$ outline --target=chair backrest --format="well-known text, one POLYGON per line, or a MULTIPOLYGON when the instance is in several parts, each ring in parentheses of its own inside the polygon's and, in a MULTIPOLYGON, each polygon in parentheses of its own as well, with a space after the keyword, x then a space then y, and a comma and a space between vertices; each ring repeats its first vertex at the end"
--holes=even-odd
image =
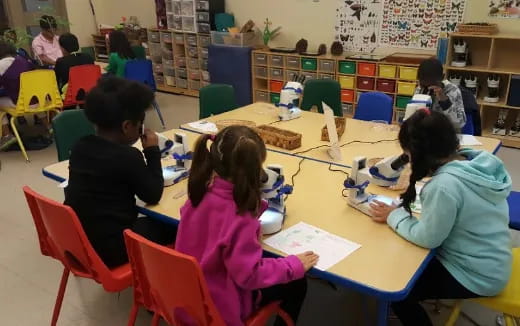
POLYGON ((93 135, 95 131, 94 125, 87 119, 84 110, 77 109, 73 110, 67 110, 59 114, 53 119, 52 124, 54 132, 54 136, 58 155, 58 159, 60 162, 69 159, 71 150, 78 140, 83 137, 89 135, 93 135))
POLYGON ((510 228, 514 229, 515 230, 520 231, 520 192, 512 191, 509 196, 507 200, 508 200, 509 210, 510 222, 509 224, 510 228))
POLYGON ((473 113, 466 113, 466 123, 462 129, 461 132, 463 134, 470 135, 474 135, 475 133, 474 122, 473 117, 473 113))
POLYGON ((125 66, 125 78, 131 80, 143 83, 150 87, 154 92, 156 89, 156 85, 155 80, 153 74, 153 68, 151 60, 128 60, 125 66))
POLYGON ((68 107, 83 104, 85 101, 86 94, 94 87, 95 87, 101 75, 101 68, 97 65, 94 64, 90 65, 82 65, 71 67, 69 71, 69 80, 64 102, 64 106, 68 107))
POLYGON ((46 111, 63 107, 63 102, 58 87, 55 72, 52 70, 39 69, 25 72, 20 75, 20 91, 17 103, 16 111, 19 115, 32 113, 42 111, 46 111), (33 98, 37 98, 39 106, 36 108, 31 108, 31 102, 33 98))
POLYGON ((326 80, 322 79, 320 80, 310 80, 305 83, 301 109, 306 110, 310 110, 314 106, 318 106, 318 112, 323 113, 322 102, 326 103, 334 112, 334 116, 343 116, 343 113, 341 105, 341 88, 339 82, 332 80, 326 80))
POLYGON ((155 311, 171 325, 185 325, 187 320, 195 321, 198 326, 210 325, 215 326, 225 325, 210 296, 201 268, 194 258, 180 253, 172 249, 156 244, 127 229, 124 233, 126 246, 134 280, 134 293, 147 302, 145 306, 155 311))
POLYGON ((234 89, 233 86, 224 84, 211 84, 201 88, 199 92, 199 107, 200 111, 199 116, 200 119, 204 119, 210 116, 226 112, 237 108, 234 89))
POLYGON ((362 94, 358 100, 358 102, 354 117, 354 119, 362 120, 367 121, 385 121, 390 124, 392 122, 393 106, 393 102, 392 97, 386 94, 379 92, 367 92, 362 94))
POLYGON ((110 279, 110 272, 107 267, 101 260, 92 247, 83 230, 80 221, 72 208, 47 198, 35 192, 30 188, 26 186, 23 189, 34 219, 39 238, 41 251, 45 255, 51 256, 61 261, 63 265, 71 271, 75 275, 96 280, 96 281, 105 285, 105 280, 110 279))

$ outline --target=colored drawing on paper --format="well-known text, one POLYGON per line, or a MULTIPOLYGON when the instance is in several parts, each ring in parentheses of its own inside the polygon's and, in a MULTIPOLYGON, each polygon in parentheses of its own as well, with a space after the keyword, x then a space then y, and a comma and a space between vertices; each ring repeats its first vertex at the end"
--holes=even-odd
POLYGON ((381 18, 382 6, 382 0, 339 0, 336 14, 335 39, 341 43, 346 51, 361 52, 372 52, 378 47, 379 41, 379 27, 381 18))
POLYGON ((439 37, 445 37, 447 33, 455 31, 457 24, 463 21, 466 0, 426 0, 422 1, 412 0, 381 0, 384 1, 382 17, 380 40, 381 45, 396 47, 427 49, 437 49, 437 42, 439 37))

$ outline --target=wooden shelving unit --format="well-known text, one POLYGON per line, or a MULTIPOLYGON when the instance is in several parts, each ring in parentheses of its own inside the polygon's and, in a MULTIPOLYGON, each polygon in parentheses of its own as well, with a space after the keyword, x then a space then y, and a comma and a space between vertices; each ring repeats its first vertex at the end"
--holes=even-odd
POLYGON ((520 111, 520 106, 509 105, 509 96, 511 92, 520 92, 520 89, 511 89, 511 80, 513 75, 520 75, 520 61, 518 58, 520 51, 520 35, 503 34, 489 35, 469 35, 461 33, 452 33, 449 40, 448 53, 445 68, 447 76, 454 74, 461 75, 463 78, 469 74, 477 76, 479 83, 477 102, 480 106, 480 110, 482 118, 482 124, 483 136, 496 138, 501 140, 505 146, 520 148, 520 137, 497 135, 493 134, 493 127, 497 121, 500 110, 508 110, 506 122, 506 130, 509 131, 520 111), (455 39, 464 39, 468 45, 472 61, 472 65, 460 68, 451 66, 453 55, 453 44, 455 39), (491 74, 500 75, 500 84, 499 88, 500 98, 497 103, 491 103, 484 101, 484 97, 488 94, 487 83, 487 77, 491 74))
POLYGON ((187 33, 156 29, 148 29, 148 44, 150 55, 154 68, 154 74, 158 90, 171 93, 193 96, 198 96, 200 88, 209 84, 209 72, 207 71, 208 61, 208 50, 207 48, 210 43, 210 36, 196 33, 187 33))
POLYGON ((416 76, 418 65, 368 61, 347 59, 343 57, 327 55, 314 57, 291 54, 274 53, 266 50, 254 50, 252 54, 252 84, 254 102, 259 101, 275 103, 279 101, 279 81, 283 84, 292 79, 293 74, 304 74, 308 79, 331 79, 338 80, 342 87, 342 102, 344 115, 350 117, 354 115, 357 102, 361 93, 369 91, 380 91, 391 96, 394 101, 394 122, 398 121, 404 117, 404 110, 413 93, 398 91, 398 83, 406 83, 413 84, 417 83, 416 76), (368 88, 358 87, 363 80, 374 84, 368 88), (345 66, 354 68, 346 73, 345 66), (393 73, 386 70, 381 67, 393 69, 393 73), (413 72, 405 76, 404 71, 413 72), (384 82, 387 87, 380 87, 384 82), (315 65, 304 64, 315 62, 315 65))
POLYGON ((93 34, 92 36, 93 40, 95 57, 95 60, 101 62, 108 62, 109 56, 109 48, 108 41, 105 35, 93 34))

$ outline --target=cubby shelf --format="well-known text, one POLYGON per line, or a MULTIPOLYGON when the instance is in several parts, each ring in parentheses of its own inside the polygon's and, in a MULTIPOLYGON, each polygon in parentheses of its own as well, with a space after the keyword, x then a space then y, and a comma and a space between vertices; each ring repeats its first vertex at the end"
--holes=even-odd
POLYGON ((508 116, 506 120, 506 130, 511 127, 520 111, 520 106, 514 106, 509 103, 511 88, 512 75, 520 75, 520 61, 518 58, 520 51, 520 36, 508 34, 482 35, 469 35, 461 33, 451 33, 448 48, 448 54, 445 67, 446 74, 449 76, 451 71, 464 76, 471 73, 479 77, 479 98, 476 100, 480 107, 480 111, 482 118, 482 128, 483 136, 491 137, 502 140, 504 146, 520 148, 520 137, 507 136, 497 135, 492 133, 493 127, 498 117, 499 111, 504 109, 508 110, 508 116), (475 64, 464 67, 457 67, 451 66, 453 54, 453 44, 455 39, 464 39, 468 45, 471 57, 475 64), (490 103, 483 100, 487 92, 487 88, 486 79, 488 74, 497 74, 501 76, 500 87, 500 100, 496 103, 490 103))

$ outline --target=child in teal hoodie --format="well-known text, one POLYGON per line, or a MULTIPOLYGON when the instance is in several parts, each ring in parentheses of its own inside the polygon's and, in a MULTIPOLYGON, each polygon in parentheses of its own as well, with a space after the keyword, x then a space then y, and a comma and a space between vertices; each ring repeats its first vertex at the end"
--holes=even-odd
POLYGON ((385 222, 402 237, 422 247, 432 249, 437 248, 436 255, 420 277, 406 300, 392 304, 394 311, 404 325, 432 325, 427 314, 418 302, 427 299, 458 299, 496 295, 504 288, 510 277, 512 260, 510 235, 508 227, 509 217, 507 198, 511 189, 511 179, 500 159, 487 152, 459 148, 459 142, 454 127, 446 117, 440 113, 420 110, 403 123, 399 135, 399 140, 404 152, 410 156, 412 169, 409 188, 401 196, 402 202, 401 207, 389 206, 379 202, 372 205, 375 221, 385 222), (410 206, 416 198, 415 183, 426 177, 432 177, 420 193, 422 212, 420 219, 412 216, 410 206))

